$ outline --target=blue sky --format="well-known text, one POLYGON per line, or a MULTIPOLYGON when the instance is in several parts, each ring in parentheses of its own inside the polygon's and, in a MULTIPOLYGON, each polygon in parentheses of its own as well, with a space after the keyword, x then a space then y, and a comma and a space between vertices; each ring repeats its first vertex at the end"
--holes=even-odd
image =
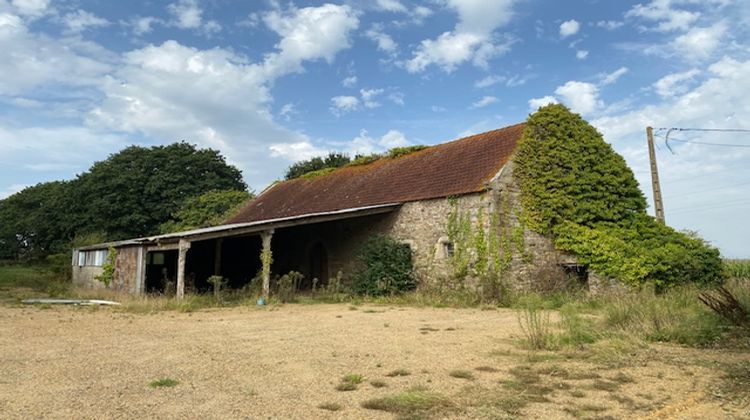
MULTIPOLYGON (((39 182, 70 178, 129 144, 152 145, 184 140, 220 150, 230 162, 241 168, 250 187, 258 192, 279 176, 290 163, 334 150, 364 154, 410 144, 433 144, 523 121, 534 108, 549 102, 563 102, 595 125, 630 164, 650 201, 651 196, 644 127, 750 128, 750 2, 738 0, 572 1, 507 0, 402 0, 311 2, 192 0, 135 2, 90 1, 0 0, 0 198, 39 182)), ((697 231, 731 257, 749 257, 750 151, 749 133, 682 132, 670 134, 675 139, 729 145, 723 146, 672 142, 674 154, 659 140, 658 154, 668 224, 697 231)))

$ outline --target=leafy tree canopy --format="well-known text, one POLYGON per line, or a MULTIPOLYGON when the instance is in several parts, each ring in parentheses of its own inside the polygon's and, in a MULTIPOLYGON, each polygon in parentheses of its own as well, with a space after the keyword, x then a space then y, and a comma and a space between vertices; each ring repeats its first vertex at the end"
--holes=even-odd
POLYGON ((218 190, 216 191, 210 191, 195 197, 188 198, 181 207, 172 216, 173 220, 167 221, 160 226, 161 233, 168 233, 218 225, 233 215, 242 204, 254 196, 246 191, 232 190, 218 190))
POLYGON ((554 236, 556 247, 576 254, 580 262, 588 265, 597 272, 632 285, 652 284, 660 288, 681 282, 713 282, 722 280, 720 255, 718 251, 693 234, 685 234, 660 224, 646 213, 646 203, 633 174, 624 161, 592 126, 562 105, 543 106, 527 120, 526 127, 514 159, 514 175, 520 187, 524 220, 531 229, 540 233, 554 236))
POLYGON ((154 234, 159 232, 159 226, 170 219, 186 200, 212 190, 245 190, 246 186, 238 169, 228 164, 218 151, 198 148, 193 145, 183 142, 164 146, 145 147, 131 146, 99 162, 73 180, 43 183, 31 187, 0 201, 0 258, 14 259, 23 257, 34 258, 65 250, 74 238, 90 237, 93 233, 98 238, 113 240, 154 234))

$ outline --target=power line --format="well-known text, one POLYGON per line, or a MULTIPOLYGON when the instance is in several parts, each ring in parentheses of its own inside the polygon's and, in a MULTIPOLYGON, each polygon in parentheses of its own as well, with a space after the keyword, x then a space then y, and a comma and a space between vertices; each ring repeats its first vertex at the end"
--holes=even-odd
POLYGON ((678 142, 705 145, 714 146, 731 147, 750 148, 750 145, 741 145, 722 143, 717 143, 705 142, 689 140, 684 140, 680 139, 670 138, 669 139, 665 138, 665 144, 669 147, 668 143, 670 140, 678 142))
POLYGON ((657 128, 654 130, 664 131, 662 130, 673 131, 689 131, 710 132, 745 132, 750 133, 750 129, 726 128, 681 128, 673 127, 671 128, 657 128))
POLYGON ((746 202, 740 202, 731 204, 712 206, 714 207, 705 207, 697 208, 685 209, 678 211, 671 211, 670 213, 673 215, 677 215, 693 213, 698 212, 704 212, 712 210, 716 210, 733 207, 744 206, 750 206, 750 201, 746 202))
POLYGON ((714 206, 719 206, 719 207, 727 205, 743 204, 747 203, 750 204, 750 198, 746 197, 730 200, 719 203, 705 203, 697 205, 684 207, 679 207, 673 210, 676 212, 698 209, 716 207, 714 206))
POLYGON ((746 182, 744 182, 737 184, 729 185, 721 187, 713 187, 704 189, 694 190, 686 193, 665 195, 665 197, 669 198, 680 197, 695 194, 720 190, 733 188, 750 184, 750 180, 746 182))

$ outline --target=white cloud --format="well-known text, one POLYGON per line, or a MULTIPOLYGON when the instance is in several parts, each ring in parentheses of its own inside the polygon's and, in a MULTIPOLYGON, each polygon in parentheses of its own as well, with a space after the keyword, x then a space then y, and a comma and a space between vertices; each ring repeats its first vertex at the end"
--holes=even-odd
POLYGON ((394 147, 401 147, 409 145, 410 143, 403 133, 397 130, 390 130, 378 139, 370 136, 367 130, 362 129, 358 136, 343 144, 345 151, 351 155, 363 154, 363 155, 381 152, 394 147))
POLYGON ((578 33, 580 29, 580 23, 574 19, 572 19, 562 23, 559 28, 559 33, 562 38, 565 38, 574 35, 578 33))
POLYGON ((684 34, 676 38, 672 44, 673 48, 689 60, 695 61, 710 58, 720 45, 721 41, 727 30, 727 24, 724 22, 720 22, 708 27, 694 27, 684 34))
POLYGON ((591 83, 576 81, 569 81, 555 90, 555 94, 560 97, 562 102, 569 106, 575 112, 583 114, 591 114, 600 108, 602 104, 598 97, 598 87, 591 83))
POLYGON ((13 0, 11 3, 15 8, 18 14, 29 17, 38 17, 45 14, 48 11, 50 0, 13 0))
POLYGON ((448 72, 452 72, 457 66, 469 61, 480 67, 486 67, 490 59, 509 50, 513 42, 511 38, 499 36, 495 33, 496 29, 508 23, 513 15, 512 10, 515 0, 447 0, 446 4, 458 14, 459 19, 454 29, 443 33, 436 38, 422 40, 410 59, 403 63, 404 67, 410 72, 414 73, 423 71, 431 65, 436 65, 448 72))
POLYGON ((271 144, 269 148, 272 157, 279 157, 291 162, 309 159, 318 156, 326 155, 326 151, 315 146, 308 140, 292 143, 281 143, 271 144))
POLYGON ((660 96, 667 97, 685 93, 689 87, 689 83, 685 83, 693 80, 701 72, 697 69, 694 68, 684 72, 670 74, 660 79, 656 82, 654 84, 656 91, 660 96))
POLYGON ((495 75, 489 75, 475 82, 474 85, 477 88, 486 88, 494 85, 501 82, 505 81, 506 77, 495 75))
POLYGON ((539 98, 534 98, 529 100, 529 108, 531 112, 535 111, 539 108, 551 104, 557 104, 559 101, 555 97, 551 96, 546 96, 539 98))
POLYGON ((482 108, 492 104, 498 102, 498 98, 497 98, 493 96, 485 96, 483 97, 477 101, 471 104, 470 109, 473 109, 482 108))
POLYGON ((264 65, 265 72, 275 76, 300 71, 302 61, 323 59, 330 63, 338 52, 350 46, 349 36, 360 24, 355 12, 347 5, 326 4, 319 7, 308 7, 300 9, 293 7, 285 11, 279 10, 274 10, 265 14, 263 20, 269 28, 279 34, 282 38, 276 45, 278 52, 267 55, 264 65))
POLYGON ((620 21, 608 20, 597 21, 596 26, 610 31, 615 30, 623 26, 624 22, 620 21))
POLYGON ((579 60, 584 60, 588 57, 589 53, 589 51, 585 50, 578 50, 576 53, 576 58, 579 60))
POLYGON ((621 67, 611 73, 606 73, 602 75, 602 79, 599 85, 604 86, 609 85, 615 83, 619 78, 628 73, 629 69, 626 67, 621 67))
POLYGON ((394 103, 398 105, 402 106, 405 104, 404 99, 405 95, 403 93, 399 92, 393 92, 388 95, 388 99, 392 101, 394 103))
POLYGON ((169 23, 181 29, 195 29, 200 30, 205 34, 217 33, 222 29, 218 22, 211 20, 204 22, 203 17, 203 11, 198 4, 197 0, 180 0, 176 3, 172 3, 167 6, 167 10, 173 18, 169 23))
POLYGON ((357 76, 353 75, 345 78, 341 81, 342 86, 349 88, 350 88, 356 85, 357 81, 357 76))
POLYGON ((441 106, 432 105, 430 108, 432 112, 438 113, 445 112, 446 110, 446 108, 441 106))
POLYGON ((153 28, 151 27, 156 23, 163 23, 160 19, 153 17, 137 17, 130 20, 130 25, 135 35, 140 36, 151 32, 153 28))
POLYGON ((395 52, 398 46, 391 36, 383 32, 382 25, 372 25, 365 34, 368 38, 377 44, 377 48, 382 51, 389 53, 395 52))
MULTIPOLYGON (((111 70, 114 59, 114 55, 95 44, 81 40, 75 37, 57 40, 44 35, 29 32, 21 18, 10 13, 0 13, 0 75, 0 94, 16 95, 49 85, 84 87, 95 87, 102 76, 111 70)), ((85 91, 82 88, 78 95, 85 95, 85 91)))
POLYGON ((400 1, 396 0, 377 0, 376 4, 378 9, 389 12, 404 13, 408 12, 408 10, 400 1))
POLYGON ((284 105, 283 105, 279 112, 279 117, 285 120, 286 121, 290 121, 292 116, 298 113, 294 104, 292 103, 288 103, 284 105))
POLYGON ((79 33, 89 28, 101 27, 109 25, 110 21, 83 10, 79 10, 75 12, 66 14, 62 19, 63 22, 67 28, 67 31, 75 33, 79 33))
POLYGON ((419 5, 421 6, 416 6, 413 10, 413 14, 419 19, 423 19, 433 14, 432 10, 424 6, 419 5))
POLYGON ((330 110, 334 115, 339 116, 355 110, 359 108, 360 103, 358 98, 353 96, 336 96, 331 98, 331 106, 330 110))
POLYGON ((172 15, 174 19, 173 24, 178 27, 184 29, 198 29, 202 24, 202 10, 198 5, 196 0, 180 0, 179 2, 170 4, 167 7, 168 12, 172 15))
POLYGON ((625 15, 626 18, 638 18, 656 23, 655 28, 651 25, 645 26, 644 29, 652 29, 658 31, 665 32, 677 30, 687 30, 693 22, 694 22, 700 17, 700 13, 674 9, 672 7, 672 2, 668 0, 654 0, 648 5, 638 4, 632 7, 625 15))
POLYGON ((388 149, 396 147, 401 147, 408 146, 409 142, 403 133, 397 130, 392 129, 382 136, 379 142, 380 145, 388 149))
POLYGON ((362 100, 363 105, 368 108, 375 108, 381 105, 374 99, 385 91, 382 89, 361 89, 360 92, 362 100))

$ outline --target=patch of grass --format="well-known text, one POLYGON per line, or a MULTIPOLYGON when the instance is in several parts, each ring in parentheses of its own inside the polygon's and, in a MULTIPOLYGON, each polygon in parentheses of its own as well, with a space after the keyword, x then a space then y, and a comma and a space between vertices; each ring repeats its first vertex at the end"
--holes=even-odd
POLYGON ((475 378, 472 372, 465 370, 454 370, 450 372, 449 371, 449 376, 456 378, 470 380, 474 380, 475 378))
POLYGON ((150 383, 149 382, 149 387, 154 388, 169 387, 173 387, 181 383, 177 380, 169 378, 163 378, 161 379, 155 380, 150 383))
POLYGON ((578 418, 585 417, 589 417, 593 414, 600 413, 608 409, 605 407, 593 404, 583 404, 578 406, 566 407, 562 409, 572 416, 578 418))
POLYGON ((329 402, 325 402, 327 403, 322 403, 318 405, 318 408, 325 410, 332 411, 338 411, 342 409, 342 407, 340 404, 329 402))
POLYGON ((392 371, 386 374, 387 378, 388 377, 408 376, 411 375, 411 372, 405 369, 401 368, 392 371))
POLYGON ((440 408, 447 408, 451 406, 450 401, 445 397, 437 393, 424 390, 420 388, 412 388, 412 389, 402 392, 368 400, 361 403, 361 406, 366 409, 384 411, 400 415, 413 415, 435 409, 440 408))
POLYGON ((575 398, 582 398, 586 396, 586 395, 583 391, 579 390, 574 390, 570 392, 570 395, 575 398))
POLYGON ((364 379, 363 375, 357 374, 347 374, 342 378, 342 382, 357 384, 361 383, 364 379))
POLYGON ((622 372, 619 372, 616 376, 612 378, 612 381, 622 384, 627 383, 632 383, 636 381, 633 377, 622 372))
POLYGON ((364 376, 357 374, 347 374, 342 378, 340 383, 335 387, 336 390, 341 391, 352 391, 357 389, 359 384, 364 380, 364 376))
POLYGON ((609 392, 611 393, 617 391, 621 385, 619 383, 600 379, 597 379, 592 383, 591 388, 597 390, 609 392))
POLYGON ((353 391, 357 389, 358 388, 357 384, 349 382, 341 382, 334 388, 338 391, 343 391, 341 392, 349 391, 353 391))
POLYGON ((385 381, 379 380, 372 380, 371 382, 370 380, 370 385, 376 388, 380 388, 387 387, 387 383, 385 381))
POLYGON ((481 372, 498 372, 498 369, 488 366, 479 366, 474 369, 481 372))

